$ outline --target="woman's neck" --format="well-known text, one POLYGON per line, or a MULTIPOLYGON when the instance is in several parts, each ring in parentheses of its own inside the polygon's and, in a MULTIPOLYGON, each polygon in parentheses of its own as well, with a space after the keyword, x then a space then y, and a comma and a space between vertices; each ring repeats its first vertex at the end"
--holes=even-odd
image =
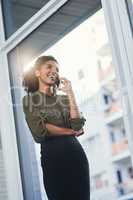
POLYGON ((43 86, 40 85, 38 90, 42 92, 51 96, 53 95, 53 88, 47 85, 41 85, 43 86))

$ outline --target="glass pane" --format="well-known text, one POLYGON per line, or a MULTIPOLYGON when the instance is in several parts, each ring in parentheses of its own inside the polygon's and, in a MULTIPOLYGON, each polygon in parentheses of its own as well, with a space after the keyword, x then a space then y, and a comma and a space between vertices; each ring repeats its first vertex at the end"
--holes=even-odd
MULTIPOLYGON (((8 54, 10 76, 12 89, 13 103, 20 105, 22 96, 24 95, 21 85, 22 77, 22 73, 26 70, 31 67, 37 57, 44 54, 49 54, 55 56, 60 65, 60 76, 64 76, 71 80, 76 99, 80 109, 87 120, 85 127, 84 126, 85 133, 78 138, 82 145, 87 155, 90 165, 91 187, 91 199, 116 200, 120 197, 124 198, 126 194, 132 195, 132 189, 131 185, 133 182, 131 158, 128 143, 127 131, 125 128, 123 112, 118 84, 114 66, 113 65, 111 51, 107 33, 102 9, 95 13, 92 17, 88 18, 88 17, 96 8, 97 3, 91 4, 90 12, 88 12, 88 7, 84 4, 80 5, 74 1, 70 1, 32 33, 18 46, 8 54), (72 30, 69 34, 65 35, 65 34, 72 30)), ((32 141, 30 144, 32 151, 34 145, 23 118, 21 106, 14 109, 17 130, 18 140, 19 142, 25 140, 26 137, 24 132, 20 132, 25 128, 28 133, 29 140, 32 141)), ((42 195, 46 196, 42 183, 42 195)), ((33 171, 34 176, 38 177, 38 173, 33 171)), ((89 5, 88 0, 83 2, 89 5)), ((39 173, 41 177, 40 178, 42 181, 42 173, 39 173)), ((31 157, 32 162, 35 158, 31 157)), ((37 164, 40 166, 39 159, 37 164)), ((41 171, 41 167, 37 168, 41 171)), ((33 150, 32 157, 34 154, 33 150)))
POLYGON ((82 3, 83 1, 82 5, 79 0, 77 1, 70 0, 55 13, 42 24, 33 32, 23 41, 21 43, 19 46, 18 50, 21 61, 21 64, 23 67, 29 63, 39 55, 42 53, 52 45, 77 26, 96 10, 100 8, 101 6, 101 2, 100 0, 94 1, 83 0, 82 3))
POLYGON ((130 21, 132 28, 132 32, 133 30, 133 0, 126 0, 128 10, 130 21))
MULTIPOLYGON (((33 140, 25 122, 22 107, 22 97, 24 94, 22 87, 22 74, 25 69, 26 68, 31 65, 34 60, 38 56, 43 53, 47 49, 54 44, 66 34, 77 26, 89 16, 101 7, 101 3, 99 0, 95 0, 90 1, 86 0, 82 0, 82 4, 80 0, 75 1, 71 0, 64 5, 46 21, 42 24, 15 48, 8 54, 9 68, 11 86, 12 92, 12 96, 14 107, 16 130, 18 144, 22 175, 23 179, 24 191, 26 200, 29 199, 39 199, 41 193, 40 191, 40 187, 38 182, 39 178, 38 177, 40 173, 39 170, 41 171, 40 163, 40 159, 36 162, 35 148, 33 140), (34 198, 34 195, 38 195, 38 198, 34 198)), ((83 80, 84 74, 81 70, 79 73, 79 77, 83 80)), ((43 194, 46 197, 44 193, 44 188, 42 188, 43 194)), ((42 175, 41 178, 42 181, 42 175)))
MULTIPOLYGON (((128 194, 132 194, 132 187, 129 185, 133 183, 132 174, 132 169, 131 158, 128 143, 127 131, 125 128, 123 112, 118 84, 114 66, 113 65, 111 51, 107 33, 102 9, 97 12, 91 17, 87 19, 63 38, 62 38, 65 34, 72 29, 70 27, 76 24, 76 19, 80 16, 78 23, 81 22, 80 18, 87 16, 85 13, 86 5, 83 4, 79 10, 75 5, 73 1, 69 2, 37 29, 9 54, 9 67, 11 78, 11 85, 20 87, 18 92, 14 87, 13 96, 13 102, 16 104, 21 102, 21 97, 24 93, 21 90, 22 73, 33 65, 35 58, 40 55, 53 55, 58 61, 60 65, 60 76, 64 76, 71 80, 73 88, 80 110, 87 120, 85 127, 84 126, 85 133, 78 138, 84 149, 88 158, 90 165, 91 191, 91 199, 116 200, 128 194), (70 14, 75 8, 75 15, 70 14), (49 48, 56 40, 56 44, 49 48), (70 16, 65 14, 69 11, 70 16)), ((24 136, 21 131, 25 125, 22 116, 22 112, 21 108, 17 108, 13 111, 16 113, 16 122, 18 130, 17 134, 23 138, 24 136)), ((44 189, 42 184, 42 194, 44 194, 44 189)))
POLYGON ((5 174, 4 163, 3 153, 1 139, 1 131, 0 133, 0 199, 3 200, 1 199, 6 200, 8 200, 8 194, 6 182, 6 178, 5 174))
MULTIPOLYGON (((129 19, 131 32, 132 34, 132 38, 133 36, 133 0, 125 0, 127 8, 127 11, 129 19)), ((129 69, 129 72, 131 76, 131 80, 133 81, 133 70, 132 65, 130 65, 128 71, 129 69)), ((132 41, 131 42, 132 44, 132 41)))
POLYGON ((3 12, 5 28, 6 38, 7 38, 10 36, 26 22, 38 11, 48 2, 50 1, 48 0, 13 0, 2 0, 3 12))
POLYGON ((120 89, 118 85, 115 69, 113 64, 111 51, 104 19, 103 10, 101 10, 85 21, 56 44, 43 53, 46 55, 54 55, 60 63, 60 76, 64 76, 71 80, 73 88, 80 110, 87 119, 85 127, 84 126, 85 134, 79 137, 79 140, 83 146, 90 163, 91 187, 91 199, 100 199, 117 200, 120 198, 126 198, 126 195, 132 195, 133 198, 132 192, 133 188, 129 185, 133 183, 132 174, 132 169, 131 157, 128 144, 128 133, 125 127, 123 109, 121 102, 120 89))

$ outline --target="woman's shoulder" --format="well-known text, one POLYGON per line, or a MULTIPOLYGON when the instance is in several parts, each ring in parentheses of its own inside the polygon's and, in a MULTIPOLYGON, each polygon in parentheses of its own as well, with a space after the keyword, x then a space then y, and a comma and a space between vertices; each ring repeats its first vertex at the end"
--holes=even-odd
POLYGON ((42 100, 42 96, 39 96, 41 95, 35 92, 31 93, 29 93, 25 94, 22 98, 23 105, 27 107, 29 107, 27 106, 32 104, 33 105, 38 105, 42 100))
POLYGON ((22 99, 23 104, 26 104, 27 101, 29 101, 29 95, 27 94, 23 96, 22 99))
POLYGON ((28 93, 26 94, 22 97, 23 104, 24 103, 25 103, 30 100, 30 99, 34 97, 34 94, 28 93))

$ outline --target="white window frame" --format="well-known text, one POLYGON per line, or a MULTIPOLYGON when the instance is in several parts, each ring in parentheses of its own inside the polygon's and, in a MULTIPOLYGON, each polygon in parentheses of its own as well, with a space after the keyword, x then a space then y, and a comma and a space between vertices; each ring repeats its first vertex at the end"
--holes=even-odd
POLYGON ((117 77, 118 79, 118 85, 120 90, 121 96, 121 101, 123 106, 124 118, 125 126, 129 143, 129 146, 131 154, 132 163, 133 165, 133 132, 132 134, 133 126, 132 120, 133 118, 133 88, 132 81, 133 83, 131 76, 133 75, 131 72, 131 64, 133 64, 133 56, 131 56, 133 48, 132 44, 131 35, 131 28, 125 2, 125 0, 102 0, 102 4, 105 16, 105 19, 107 27, 109 38, 110 43, 112 51, 113 60, 117 77), (123 76, 125 80, 125 84, 122 78, 123 76))

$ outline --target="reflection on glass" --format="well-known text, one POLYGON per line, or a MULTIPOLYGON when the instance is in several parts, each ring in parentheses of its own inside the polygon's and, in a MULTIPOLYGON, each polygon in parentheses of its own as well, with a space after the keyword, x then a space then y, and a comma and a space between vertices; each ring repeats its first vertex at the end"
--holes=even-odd
POLYGON ((6 178, 4 164, 3 151, 2 153, 3 149, 2 151, 1 135, 1 132, 0 135, 0 199, 8 200, 8 195, 6 182, 6 178))
MULTIPOLYGON (((39 200, 41 195, 39 181, 39 171, 41 169, 40 164, 40 160, 36 163, 35 147, 31 136, 26 128, 26 124, 24 120, 21 104, 23 93, 21 85, 22 83, 22 73, 30 64, 34 59, 59 40, 66 34, 77 26, 92 13, 97 9, 98 10, 101 4, 100 0, 95 1, 81 0, 83 2, 70 0, 65 4, 55 13, 48 19, 43 23, 26 38, 15 48, 8 54, 9 68, 10 80, 12 92, 12 98, 14 106, 14 110, 16 129, 17 140, 19 152, 20 162, 22 174, 24 188, 24 192, 27 199, 34 199, 33 196, 37 195, 39 200), (23 128, 25 131, 22 132, 23 128), (39 170, 37 170, 38 166, 39 170), (29 162, 26 161, 29 160, 29 162), (28 183, 31 182, 31 184, 28 183)), ((85 73, 80 69, 79 75, 79 79, 84 81, 83 77, 85 73)), ((42 189, 45 199, 44 189, 42 185, 42 189)), ((71 48, 69 42, 69 49, 71 48)), ((40 178, 42 181, 42 176, 40 178)))
POLYGON ((26 22, 39 10, 48 2, 50 1, 48 0, 28 0, 2 0, 3 11, 4 21, 6 30, 6 38, 7 38, 11 35, 18 29, 26 22))
POLYGON ((87 119, 87 122, 85 128, 85 135, 80 136, 79 140, 82 144, 86 152, 90 162, 91 180, 91 199, 117 200, 121 197, 125 198, 125 195, 131 195, 133 188, 129 185, 133 183, 133 178, 129 174, 129 168, 131 175, 132 170, 131 159, 128 144, 127 134, 123 119, 123 110, 120 99, 120 92, 118 87, 116 75, 112 60, 111 50, 105 25, 103 11, 101 10, 98 12, 75 29, 66 36, 55 45, 43 53, 46 54, 51 54, 56 57, 60 64, 60 75, 66 76, 72 83, 73 88, 75 92, 80 109, 84 114, 87 119), (119 181, 118 170, 121 177, 121 182, 119 181))
MULTIPOLYGON (((21 65, 22 69, 23 68, 27 65, 34 59, 42 53, 52 45, 54 44, 66 34, 77 26, 85 19, 95 10, 100 8, 101 6, 101 1, 99 0, 93 3, 91 3, 87 0, 82 0, 82 5, 77 1, 70 0, 64 5, 56 12, 43 23, 23 41, 17 47, 14 51, 14 53, 17 48, 19 53, 19 58, 21 65)), ((10 56, 14 54, 10 52, 10 56)))
MULTIPOLYGON (((133 182, 131 159, 128 144, 127 133, 124 125, 122 107, 120 97, 119 89, 117 85, 117 79, 113 65, 111 51, 104 20, 103 10, 98 11, 96 14, 89 18, 46 51, 47 48, 53 44, 59 34, 66 30, 66 24, 70 29, 72 21, 74 23, 78 14, 67 16, 65 17, 66 9, 75 5, 68 2, 67 7, 63 8, 57 13, 52 16, 47 22, 43 24, 14 50, 9 56, 10 70, 12 69, 12 84, 16 84, 20 85, 20 81, 18 79, 18 72, 21 77, 21 72, 27 69, 37 56, 45 54, 53 55, 58 61, 60 65, 60 76, 64 76, 71 80, 74 91, 77 98, 77 102, 87 121, 85 128, 85 134, 79 137, 79 140, 82 144, 88 157, 90 163, 91 181, 91 199, 117 200, 121 197, 132 194, 132 189, 131 185, 133 182), (61 16, 67 21, 64 26, 61 16), (53 24, 58 21, 59 23, 53 29, 53 24), (20 56, 16 62, 16 54, 20 56), (60 29, 56 29, 58 25, 60 29), (51 34, 49 38, 49 33, 51 34)), ((86 6, 82 5, 83 11, 86 6)))
POLYGON ((132 27, 132 31, 133 29, 133 0, 126 0, 127 7, 129 15, 130 22, 132 27))

